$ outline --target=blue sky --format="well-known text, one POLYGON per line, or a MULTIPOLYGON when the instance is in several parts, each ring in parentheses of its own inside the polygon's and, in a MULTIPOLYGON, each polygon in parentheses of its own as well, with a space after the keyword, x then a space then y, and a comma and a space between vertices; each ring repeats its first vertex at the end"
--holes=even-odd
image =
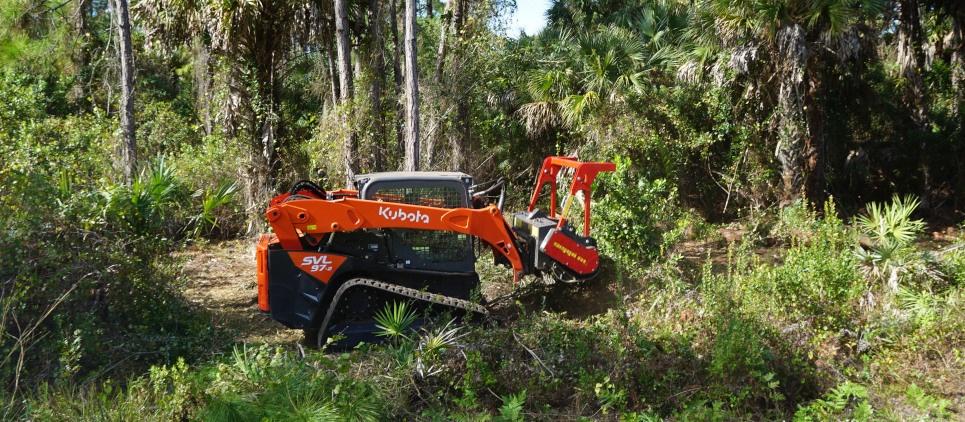
POLYGON ((550 5, 550 0, 517 0, 517 9, 510 19, 508 31, 509 35, 514 37, 518 35, 520 31, 524 31, 528 35, 536 34, 541 29, 545 26, 546 20, 545 13, 550 5))

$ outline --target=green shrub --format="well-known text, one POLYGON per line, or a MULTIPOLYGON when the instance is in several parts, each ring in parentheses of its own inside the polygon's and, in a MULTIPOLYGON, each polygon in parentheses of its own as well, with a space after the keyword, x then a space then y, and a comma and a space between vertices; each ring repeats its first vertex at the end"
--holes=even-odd
POLYGON ((164 101, 156 101, 140 104, 139 111, 136 117, 138 123, 137 130, 138 151, 143 157, 166 156, 171 155, 189 145, 193 146, 201 142, 202 134, 199 130, 198 123, 179 113, 174 108, 173 103, 164 101))
POLYGON ((205 392, 205 402, 200 412, 200 419, 212 421, 313 420, 344 420, 371 421, 384 419, 383 411, 384 405, 372 384, 339 376, 347 370, 347 361, 337 359, 333 361, 323 356, 308 362, 295 354, 265 347, 255 348, 237 347, 228 361, 218 365, 210 385, 205 392))
POLYGON ((834 388, 823 397, 800 407, 794 415, 795 422, 839 420, 868 421, 873 417, 873 410, 868 400, 868 391, 864 386, 847 381, 834 388))
POLYGON ((179 181, 191 192, 196 205, 190 222, 194 234, 217 238, 231 237, 245 231, 248 220, 243 204, 242 194, 246 182, 248 165, 240 143, 217 134, 203 138, 199 143, 180 145, 178 152, 172 155, 169 161, 179 181))
POLYGON ((676 210, 676 190, 665 179, 647 180, 637 175, 629 158, 616 157, 617 172, 600 175, 601 193, 605 193, 602 199, 593 205, 593 225, 595 238, 598 240, 603 253, 613 258, 631 273, 638 273, 653 259, 662 254, 664 246, 676 240, 680 233, 672 229, 678 214, 676 210))
POLYGON ((939 255, 939 263, 941 267, 941 271, 953 282, 958 285, 965 285, 965 243, 959 242, 949 248, 939 255))
POLYGON ((12 137, 0 136, 0 151, 10 153, 0 171, 0 253, 4 258, 0 270, 4 335, 0 341, 0 378, 7 385, 18 385, 17 395, 49 380, 63 385, 84 377, 99 377, 143 368, 151 363, 171 361, 179 356, 200 356, 213 330, 178 294, 177 269, 169 253, 176 245, 171 237, 181 233, 187 209, 192 208, 179 181, 164 160, 146 168, 130 187, 111 183, 108 149, 112 123, 98 114, 63 118, 38 115, 36 119, 23 121, 12 137))
POLYGON ((766 264, 748 259, 748 250, 738 250, 731 253, 735 256, 728 272, 732 285, 725 280, 713 282, 728 289, 739 298, 739 304, 757 315, 764 315, 781 320, 798 322, 807 321, 814 323, 816 328, 832 331, 848 327, 852 318, 856 315, 859 298, 866 288, 866 284, 857 269, 857 261, 852 252, 854 236, 835 215, 834 204, 828 203, 825 208, 824 217, 816 219, 809 217, 798 219, 795 227, 801 227, 791 234, 791 245, 780 263, 766 264))

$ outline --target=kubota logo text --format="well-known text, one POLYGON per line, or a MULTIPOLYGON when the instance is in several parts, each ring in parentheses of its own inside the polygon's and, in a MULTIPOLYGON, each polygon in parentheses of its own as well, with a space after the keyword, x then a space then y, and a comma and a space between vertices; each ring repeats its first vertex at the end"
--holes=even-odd
POLYGON ((379 210, 378 215, 388 220, 398 220, 406 222, 415 222, 425 224, 429 224, 429 216, 421 213, 420 211, 408 212, 400 208, 393 210, 389 207, 380 207, 379 210))
POLYGON ((301 266, 309 268, 309 271, 313 272, 332 271, 332 266, 333 262, 331 261, 329 256, 325 255, 319 255, 317 256, 306 256, 302 258, 301 266))

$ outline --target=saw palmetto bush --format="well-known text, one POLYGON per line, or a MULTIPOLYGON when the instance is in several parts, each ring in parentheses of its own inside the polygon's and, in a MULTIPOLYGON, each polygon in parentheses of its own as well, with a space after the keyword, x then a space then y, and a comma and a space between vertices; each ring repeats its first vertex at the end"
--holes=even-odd
POLYGON ((894 196, 889 204, 870 203, 865 214, 858 217, 855 221, 863 236, 861 244, 855 251, 863 272, 870 280, 883 283, 891 293, 897 292, 901 284, 928 279, 936 279, 939 274, 933 258, 921 252, 913 244, 924 231, 925 223, 921 220, 913 219, 912 215, 920 204, 916 198, 894 196))
POLYGON ((388 304, 374 316, 374 319, 378 330, 377 335, 388 338, 393 341, 401 341, 410 339, 413 333, 411 327, 418 317, 415 311, 408 303, 396 301, 388 304))
POLYGON ((415 364, 415 372, 421 379, 438 374, 445 368, 440 362, 442 355, 448 350, 456 346, 458 341, 465 335, 460 326, 455 325, 454 319, 441 326, 428 329, 423 329, 423 333, 419 336, 417 348, 415 350, 416 355, 415 364))
POLYGON ((101 190, 105 203, 103 209, 104 223, 137 235, 164 233, 171 236, 183 225, 178 220, 185 217, 179 213, 181 201, 186 196, 186 192, 174 172, 165 160, 161 159, 142 171, 129 185, 117 185, 101 190))
POLYGON ((211 235, 230 234, 233 226, 229 219, 233 217, 240 217, 235 205, 237 200, 238 187, 236 183, 224 181, 212 190, 198 190, 191 197, 201 200, 201 208, 199 212, 190 218, 190 224, 193 228, 193 232, 195 236, 203 234, 211 235))

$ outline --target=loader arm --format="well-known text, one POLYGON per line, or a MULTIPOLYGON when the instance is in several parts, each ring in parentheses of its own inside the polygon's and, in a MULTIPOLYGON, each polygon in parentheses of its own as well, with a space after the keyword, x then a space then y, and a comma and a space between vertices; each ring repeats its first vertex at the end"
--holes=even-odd
POLYGON ((550 192, 549 217, 558 220, 557 228, 563 228, 566 223, 566 215, 577 193, 582 193, 584 198, 583 211, 583 235, 589 237, 591 233, 590 227, 591 219, 590 199, 592 195, 592 186, 594 181, 599 173, 615 171, 616 167, 614 163, 606 162, 583 162, 574 157, 551 156, 544 159, 533 190, 527 211, 531 212, 535 210, 544 186, 550 185, 550 192), (557 214, 557 179, 563 168, 573 169, 572 181, 561 212, 557 214))
POLYGON ((400 203, 347 198, 333 200, 301 199, 273 204, 266 212, 266 217, 282 247, 287 250, 303 250, 302 235, 317 237, 325 234, 339 232, 350 232, 361 229, 411 229, 456 232, 474 236, 485 242, 505 258, 511 265, 517 282, 526 271, 514 235, 496 206, 491 205, 481 209, 461 208, 441 208, 400 203))

